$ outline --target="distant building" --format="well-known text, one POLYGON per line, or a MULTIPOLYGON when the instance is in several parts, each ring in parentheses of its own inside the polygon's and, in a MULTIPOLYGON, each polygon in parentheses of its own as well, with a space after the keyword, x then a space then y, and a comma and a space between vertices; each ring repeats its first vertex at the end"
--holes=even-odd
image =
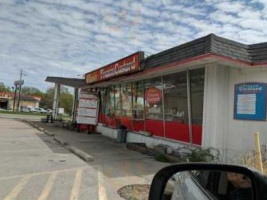
MULTIPOLYGON (((39 108, 39 105, 41 98, 40 96, 33 95, 29 95, 21 94, 20 99, 20 109, 22 110, 29 107, 38 108, 39 108)), ((14 98, 14 93, 10 92, 0 92, 0 108, 5 109, 9 109, 13 110, 14 98)), ((18 95, 17 93, 15 100, 15 110, 17 107, 18 95)))

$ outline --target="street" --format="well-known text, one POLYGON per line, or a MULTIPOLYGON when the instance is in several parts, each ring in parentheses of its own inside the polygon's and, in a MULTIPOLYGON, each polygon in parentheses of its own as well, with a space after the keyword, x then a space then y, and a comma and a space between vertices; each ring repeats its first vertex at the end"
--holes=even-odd
POLYGON ((117 150, 119 157, 116 155, 117 160, 113 160, 108 144, 104 149, 102 157, 98 149, 96 161, 87 163, 70 152, 50 137, 25 123, 12 119, 8 119, 0 118, 0 181, 0 199, 7 200, 37 200, 55 199, 59 200, 68 199, 74 200, 81 199, 94 199, 98 200, 121 199, 117 193, 117 190, 124 185, 135 184, 149 184, 155 172, 163 166, 150 160, 145 156, 135 152, 129 151, 122 153, 117 150), (147 172, 151 169, 151 173, 147 172))
POLYGON ((80 199, 88 199, 89 194, 96 193, 97 188, 93 188, 97 180, 97 173, 90 167, 76 156, 70 153, 59 145, 49 137, 22 123, 14 120, 6 119, 0 119, 0 125, 1 129, 0 134, 0 158, 1 162, 0 167, 0 199, 8 200, 19 199, 38 199, 42 200, 47 199, 78 199, 78 194, 80 194, 80 199), (82 180, 82 176, 87 178, 82 180))
POLYGON ((14 114, 11 112, 10 114, 6 114, 0 113, 0 118, 11 119, 21 119, 30 120, 34 120, 41 121, 39 120, 45 116, 28 115, 18 114, 14 114))

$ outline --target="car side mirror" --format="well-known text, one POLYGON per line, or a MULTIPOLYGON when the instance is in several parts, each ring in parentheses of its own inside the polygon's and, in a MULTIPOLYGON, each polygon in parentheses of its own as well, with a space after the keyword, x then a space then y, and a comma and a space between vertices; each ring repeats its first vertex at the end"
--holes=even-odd
POLYGON ((263 175, 256 171, 242 166, 220 164, 198 163, 185 163, 181 164, 175 165, 164 168, 157 173, 153 179, 149 195, 149 200, 267 200, 267 178, 263 175))

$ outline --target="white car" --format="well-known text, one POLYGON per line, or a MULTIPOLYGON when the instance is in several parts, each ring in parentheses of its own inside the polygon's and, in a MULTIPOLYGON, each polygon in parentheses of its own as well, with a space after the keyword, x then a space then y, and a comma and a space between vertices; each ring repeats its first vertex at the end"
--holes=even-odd
POLYGON ((37 108, 37 112, 44 113, 48 113, 46 112, 48 111, 43 108, 37 108))
POLYGON ((36 109, 32 107, 28 107, 27 110, 29 112, 37 112, 37 109, 36 109))
POLYGON ((52 110, 50 109, 45 110, 47 111, 47 113, 51 114, 52 112, 52 110))

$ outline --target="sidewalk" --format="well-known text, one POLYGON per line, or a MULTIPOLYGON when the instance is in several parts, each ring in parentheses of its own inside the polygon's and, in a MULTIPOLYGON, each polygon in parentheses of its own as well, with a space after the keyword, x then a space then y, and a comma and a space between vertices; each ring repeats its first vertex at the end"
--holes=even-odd
POLYGON ((106 183, 109 183, 106 190, 113 190, 106 193, 112 192, 114 196, 118 189, 126 185, 135 184, 150 184, 155 173, 160 169, 168 165, 168 164, 155 161, 152 157, 133 151, 127 149, 125 144, 121 144, 112 139, 102 136, 102 135, 82 133, 67 130, 60 127, 55 127, 54 124, 49 124, 33 121, 29 122, 39 129, 51 135, 60 143, 80 157, 86 160, 87 164, 97 169, 101 169, 106 183))

